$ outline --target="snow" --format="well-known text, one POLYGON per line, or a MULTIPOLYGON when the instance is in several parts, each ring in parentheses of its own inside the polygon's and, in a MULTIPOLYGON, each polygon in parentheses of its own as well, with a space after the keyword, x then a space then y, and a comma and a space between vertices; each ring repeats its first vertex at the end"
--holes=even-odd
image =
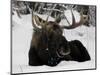
MULTIPOLYGON (((16 13, 14 13, 16 14, 12 16, 12 72, 15 73, 21 73, 38 72, 53 71, 70 70, 87 69, 95 68, 95 27, 87 27, 83 25, 74 29, 68 30, 64 29, 64 33, 63 34, 66 38, 66 39, 70 41, 72 40, 76 40, 74 39, 80 40, 87 49, 90 55, 91 59, 90 61, 83 62, 79 63, 81 62, 71 61, 63 61, 55 67, 51 67, 43 65, 44 66, 28 66, 28 53, 30 46, 30 44, 32 36, 33 30, 32 25, 31 14, 27 15, 21 15, 21 18, 18 17, 16 13)), ((66 24, 65 21, 67 20, 61 20, 63 21, 59 24, 66 24)), ((46 15, 40 15, 42 18, 46 19, 46 15)), ((53 20, 53 18, 49 18, 49 20, 53 20)), ((78 18, 80 17, 75 17, 78 18)))

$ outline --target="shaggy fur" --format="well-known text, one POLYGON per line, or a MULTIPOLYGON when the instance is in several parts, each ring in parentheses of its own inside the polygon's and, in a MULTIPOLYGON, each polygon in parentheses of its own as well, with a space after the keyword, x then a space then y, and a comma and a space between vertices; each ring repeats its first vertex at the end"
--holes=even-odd
POLYGON ((32 37, 34 37, 32 40, 31 46, 29 52, 29 65, 32 66, 38 66, 42 65, 55 66, 59 64, 62 60, 66 60, 67 61, 72 60, 80 62, 86 61, 91 59, 86 49, 80 41, 76 40, 70 41, 68 42, 65 38, 64 36, 58 35, 54 35, 50 36, 49 40, 47 36, 43 31, 43 35, 42 33, 41 35, 42 32, 38 32, 38 34, 33 34, 36 35, 32 37), (69 49, 70 49, 70 54, 60 57, 58 57, 56 51, 60 49, 61 47, 63 48, 65 52, 69 49))

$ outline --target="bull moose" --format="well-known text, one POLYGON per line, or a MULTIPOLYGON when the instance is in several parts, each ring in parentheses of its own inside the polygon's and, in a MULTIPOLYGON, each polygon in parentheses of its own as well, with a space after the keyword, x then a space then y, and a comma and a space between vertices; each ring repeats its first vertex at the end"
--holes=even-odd
POLYGON ((53 21, 50 21, 44 20, 37 15, 32 15, 32 23, 34 24, 32 24, 34 28, 34 32, 32 36, 31 44, 30 49, 28 54, 29 58, 29 65, 32 66, 38 66, 42 65, 55 66, 57 65, 63 60, 69 61, 72 60, 76 61, 81 62, 87 61, 91 59, 89 54, 87 50, 81 42, 77 40, 67 41, 67 39, 62 35, 63 33, 63 29, 72 29, 81 25, 85 22, 84 19, 84 17, 82 13, 80 14, 81 18, 80 16, 80 20, 79 22, 75 22, 75 18, 73 13, 71 10, 72 18, 72 24, 69 26, 62 26, 57 23, 57 20, 53 21))

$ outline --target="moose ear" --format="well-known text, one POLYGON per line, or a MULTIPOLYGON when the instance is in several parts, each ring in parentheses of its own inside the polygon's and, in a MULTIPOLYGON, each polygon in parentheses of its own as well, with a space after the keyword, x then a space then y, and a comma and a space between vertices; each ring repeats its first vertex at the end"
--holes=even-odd
POLYGON ((33 15, 32 18, 32 23, 33 27, 38 28, 42 28, 46 23, 46 21, 41 18, 37 15, 33 15))

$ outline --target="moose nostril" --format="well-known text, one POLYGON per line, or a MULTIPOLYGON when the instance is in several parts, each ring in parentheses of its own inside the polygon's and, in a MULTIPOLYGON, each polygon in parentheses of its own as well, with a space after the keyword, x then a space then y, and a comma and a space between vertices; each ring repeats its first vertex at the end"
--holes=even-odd
POLYGON ((60 52, 61 55, 66 55, 70 54, 70 49, 64 49, 62 48, 60 52))

